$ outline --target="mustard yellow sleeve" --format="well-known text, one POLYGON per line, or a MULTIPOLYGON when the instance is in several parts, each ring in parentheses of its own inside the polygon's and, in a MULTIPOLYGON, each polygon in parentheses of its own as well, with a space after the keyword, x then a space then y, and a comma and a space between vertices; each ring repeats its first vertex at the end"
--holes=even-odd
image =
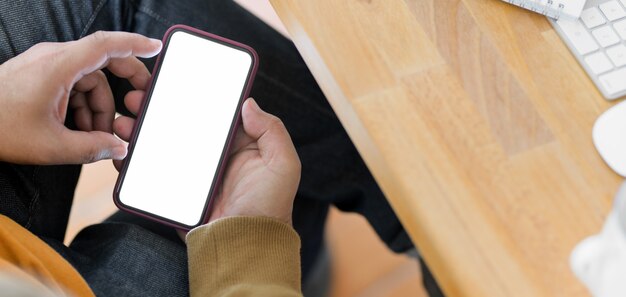
POLYGON ((205 296, 276 296, 281 297, 302 296, 301 289, 300 252, 300 239, 292 227, 273 219, 261 217, 233 217, 219 220, 193 230, 187 235, 189 267, 190 293, 192 297, 205 296))

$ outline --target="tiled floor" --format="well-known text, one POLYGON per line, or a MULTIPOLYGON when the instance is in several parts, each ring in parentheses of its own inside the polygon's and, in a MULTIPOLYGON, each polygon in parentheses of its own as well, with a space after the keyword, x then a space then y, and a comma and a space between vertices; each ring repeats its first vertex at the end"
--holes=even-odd
MULTIPOLYGON (((426 296, 420 284, 420 274, 416 261, 401 255, 393 255, 378 238, 363 218, 357 215, 341 213, 333 209, 329 218, 327 233, 327 237, 332 259, 332 280, 331 297, 385 297, 426 296)), ((112 201, 112 192, 117 173, 110 162, 101 162, 84 167, 76 194, 75 202, 70 218, 67 238, 71 239, 83 227, 100 221, 113 213, 116 209, 112 201)), ((266 0, 237 0, 276 28, 286 34, 284 29, 266 0)))

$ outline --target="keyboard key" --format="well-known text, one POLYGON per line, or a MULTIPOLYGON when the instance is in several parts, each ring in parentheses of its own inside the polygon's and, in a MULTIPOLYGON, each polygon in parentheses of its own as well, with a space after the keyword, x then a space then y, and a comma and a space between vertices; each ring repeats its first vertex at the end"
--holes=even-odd
POLYGON ((599 79, 601 83, 610 94, 615 94, 626 90, 626 68, 622 68, 604 75, 600 76, 599 79))
POLYGON ((598 45, 582 23, 578 21, 574 20, 567 20, 563 18, 556 22, 563 32, 567 37, 573 46, 580 55, 584 55, 599 49, 598 45))
POLYGON ((598 8, 594 7, 589 8, 583 11, 580 18, 583 22, 587 28, 592 29, 606 23, 606 20, 598 8))
POLYGON ((615 0, 613 0, 599 5, 600 9, 609 20, 610 21, 612 21, 620 19, 626 17, 626 12, 622 6, 615 0))
POLYGON ((626 40, 626 20, 622 20, 613 24, 613 26, 614 28, 623 40, 626 40))
POLYGON ((620 44, 618 45, 610 48, 605 51, 615 66, 620 67, 626 65, 626 46, 620 44))
POLYGON ((592 33, 593 35, 601 46, 604 47, 610 46, 616 44, 621 41, 619 37, 611 27, 612 26, 606 26, 593 30, 592 33))
POLYGON ((586 56, 585 61, 591 70, 594 74, 598 75, 613 69, 613 65, 612 64, 607 57, 603 52, 599 52, 586 56))

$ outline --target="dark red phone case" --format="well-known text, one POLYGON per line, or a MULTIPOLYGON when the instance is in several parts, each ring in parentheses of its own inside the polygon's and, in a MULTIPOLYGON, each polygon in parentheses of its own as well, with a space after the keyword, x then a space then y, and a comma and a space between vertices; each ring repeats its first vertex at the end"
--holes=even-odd
POLYGON ((221 183, 232 145, 234 139, 241 122, 241 112, 242 104, 249 95, 258 67, 258 56, 255 50, 248 46, 229 39, 206 32, 184 25, 175 25, 166 32, 163 39, 163 50, 158 57, 152 73, 153 75, 151 80, 134 126, 129 145, 127 157, 121 170, 116 183, 113 195, 115 205, 122 210, 178 229, 189 230, 200 225, 207 223, 217 191, 221 183), (161 66, 162 60, 166 53, 170 38, 173 33, 178 31, 182 31, 244 51, 250 54, 252 58, 252 63, 241 98, 240 98, 225 146, 209 193, 205 205, 202 218, 198 224, 191 226, 167 219, 123 204, 119 199, 119 195, 128 167, 128 162, 132 157, 134 146, 137 140, 139 130, 143 122, 144 115, 150 99, 156 82, 155 77, 157 77, 161 66))

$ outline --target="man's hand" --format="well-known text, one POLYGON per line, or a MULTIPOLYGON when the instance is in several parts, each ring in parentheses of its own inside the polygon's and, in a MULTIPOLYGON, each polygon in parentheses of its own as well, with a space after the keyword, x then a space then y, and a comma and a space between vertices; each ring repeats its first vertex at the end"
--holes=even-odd
MULTIPOLYGON (((290 137, 282 122, 276 117, 261 110, 253 99, 249 99, 244 103, 242 112, 243 126, 238 132, 219 194, 215 201, 210 221, 233 216, 261 216, 273 218, 291 224, 293 201, 299 184, 301 167, 299 159, 290 137)), ((115 120, 114 131, 122 139, 126 140, 130 139, 134 120, 128 117, 120 117, 115 120)), ((128 94, 125 99, 126 107, 135 114, 139 111, 144 93, 143 91, 136 91, 128 94)), ((121 161, 114 161, 117 168, 121 168, 121 161)))
POLYGON ((112 126, 115 114, 115 108, 112 93, 105 76, 100 69, 106 68, 115 75, 128 79, 135 88, 144 90, 150 78, 150 73, 136 57, 151 57, 157 54, 162 46, 160 41, 148 38, 137 34, 117 32, 98 32, 80 40, 66 43, 44 43, 36 45, 22 54, 0 65, 0 161, 24 164, 77 164, 93 162, 104 159, 123 159, 126 154, 126 145, 112 134, 112 126), (72 131, 64 126, 68 107, 74 110, 76 125, 80 131, 72 131))
POLYGON ((211 215, 210 221, 226 217, 237 216, 261 216, 275 218, 291 225, 292 218, 293 203, 300 179, 301 169, 300 161, 287 130, 278 118, 263 111, 252 98, 244 103, 242 112, 243 128, 239 132, 224 179, 220 194, 216 199, 211 215))

